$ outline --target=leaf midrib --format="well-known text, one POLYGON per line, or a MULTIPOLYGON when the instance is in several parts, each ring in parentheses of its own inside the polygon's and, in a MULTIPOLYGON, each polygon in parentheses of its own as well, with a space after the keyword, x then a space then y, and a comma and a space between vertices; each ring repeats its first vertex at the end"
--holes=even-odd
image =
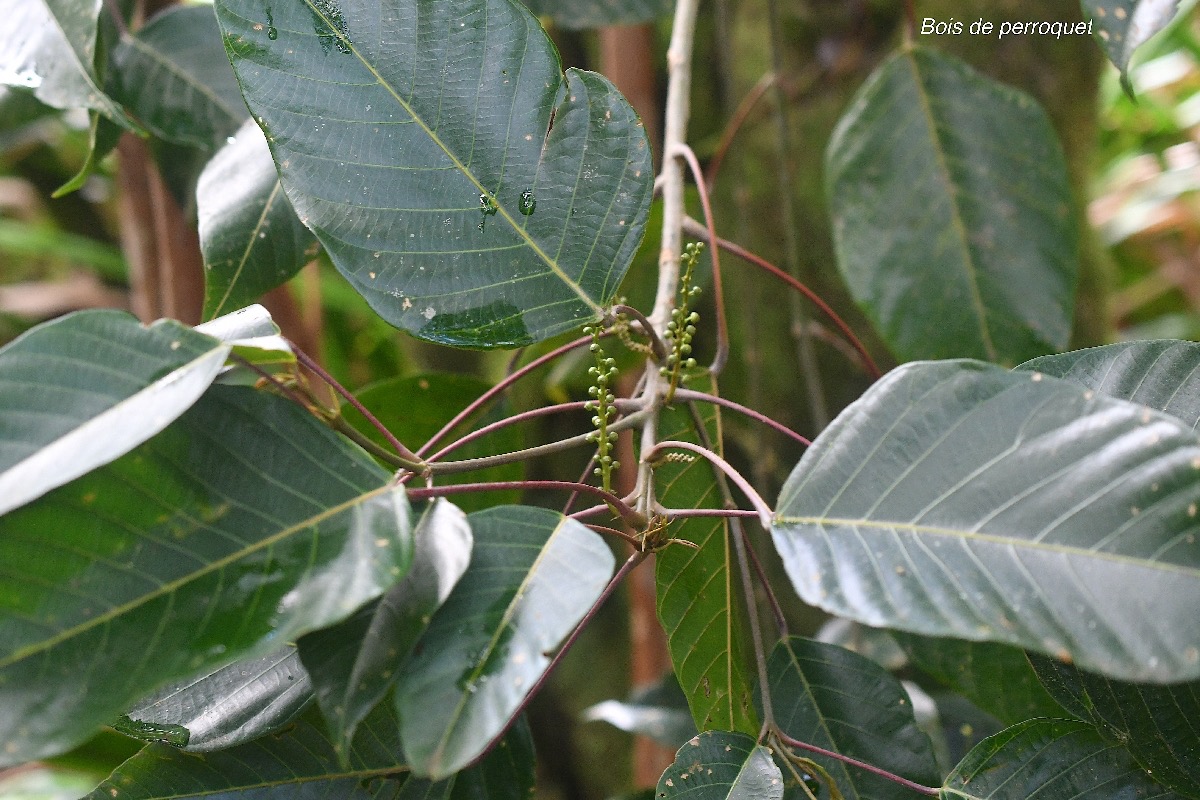
POLYGON ((160 51, 137 36, 130 36, 126 41, 130 46, 147 56, 191 88, 203 95, 228 118, 229 123, 236 127, 243 119, 206 85, 200 81, 194 79, 192 75, 182 70, 178 64, 168 58, 160 51))
MULTIPOLYGON (((312 0, 304 0, 305 5, 324 22, 327 27, 339 40, 343 42, 370 73, 381 87, 386 90, 438 148, 444 153, 458 171, 472 183, 480 193, 489 197, 499 214, 525 243, 549 268, 564 284, 571 288, 594 313, 601 316, 605 311, 582 288, 579 284, 568 276, 559 265, 528 233, 516 220, 507 209, 476 177, 428 125, 425 121, 364 56, 357 47, 312 0)), ((508 149, 506 141, 505 146, 506 155, 508 149)))
POLYGON ((1200 568, 1192 568, 1166 562, 1143 559, 1121 554, 1060 544, 945 527, 904 522, 847 518, 777 515, 773 518, 776 525, 814 525, 822 528, 833 527, 848 527, 907 532, 916 535, 940 536, 965 540, 1027 549, 1040 552, 1089 557, 1125 565, 1140 566, 1144 568, 1187 575, 1200 579, 1200 568))
POLYGON ((299 531, 319 524, 364 502, 394 490, 394 486, 386 484, 378 488, 349 499, 272 534, 163 585, 154 590, 113 608, 82 623, 63 630, 53 636, 15 651, 7 657, 0 659, 0 669, 6 668, 28 657, 48 650, 99 625, 106 623, 152 601, 171 594, 190 583, 232 564, 262 549, 271 547, 299 531))

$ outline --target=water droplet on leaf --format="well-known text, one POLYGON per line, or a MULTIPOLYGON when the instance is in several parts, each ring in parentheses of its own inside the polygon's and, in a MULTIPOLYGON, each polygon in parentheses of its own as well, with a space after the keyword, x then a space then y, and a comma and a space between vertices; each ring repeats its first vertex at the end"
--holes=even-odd
POLYGON ((525 216, 529 216, 533 214, 536 208, 536 199, 532 190, 527 190, 522 192, 520 196, 519 207, 520 212, 525 216))

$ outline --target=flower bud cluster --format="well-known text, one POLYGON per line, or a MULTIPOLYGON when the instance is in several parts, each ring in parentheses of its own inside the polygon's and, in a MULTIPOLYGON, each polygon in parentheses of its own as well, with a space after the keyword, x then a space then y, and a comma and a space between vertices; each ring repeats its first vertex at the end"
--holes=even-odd
POLYGON ((692 351, 692 342, 700 316, 698 312, 691 310, 692 303, 701 291, 700 287, 692 285, 694 269, 704 243, 688 243, 682 258, 683 271, 680 279, 678 304, 672 312, 672 318, 667 324, 665 334, 669 350, 665 365, 660 368, 660 374, 671 381, 667 395, 668 403, 673 396, 683 369, 694 369, 697 365, 696 359, 690 355, 692 351))
POLYGON ((595 474, 601 477, 605 491, 611 491, 611 473, 621 465, 612 457, 611 452, 618 436, 617 432, 607 430, 610 419, 616 413, 615 396, 610 390, 610 385, 615 379, 618 372, 615 359, 606 356, 600 344, 600 327, 590 326, 584 328, 584 333, 593 336, 593 341, 589 348, 595 358, 595 365, 588 370, 593 380, 588 393, 593 399, 586 402, 586 408, 595 412, 591 420, 596 429, 587 438, 596 443, 597 449, 595 474))

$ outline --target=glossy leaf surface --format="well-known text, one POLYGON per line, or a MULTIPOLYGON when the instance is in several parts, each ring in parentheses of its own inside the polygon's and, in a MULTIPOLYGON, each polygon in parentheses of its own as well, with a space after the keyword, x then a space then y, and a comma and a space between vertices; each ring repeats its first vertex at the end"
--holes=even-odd
POLYGON ((1068 798, 1075 800, 1109 800, 1126 797, 1141 800, 1175 800, 1178 796, 1153 782, 1122 748, 1105 743, 1090 725, 1075 721, 1042 719, 1028 721, 1007 729, 977 745, 948 777, 940 794, 941 800, 1026 800, 1033 797, 1068 798))
POLYGON ((32 329, 0 349, 0 514, 12 510, 124 454, 162 430, 200 397, 222 366, 230 347, 173 321, 162 320, 147 327, 128 314, 115 311, 88 311, 66 316, 32 329))
POLYGON ((1179 8, 1179 0, 1081 0, 1084 13, 1091 18, 1095 32, 1110 60, 1122 72, 1122 80, 1128 90, 1128 70, 1134 51, 1171 22, 1179 8))
POLYGON ((898 633, 898 638, 917 666, 1008 726, 1035 717, 1062 717, 1061 708, 1042 686, 1022 649, 1003 644, 932 638, 898 633))
POLYGON ((113 95, 135 115, 147 130, 162 138, 211 151, 223 145, 249 115, 221 42, 220 32, 211 6, 173 6, 156 15, 133 35, 123 38, 114 53, 113 95))
POLYGON ((611 301, 641 239, 653 182, 650 149, 637 115, 609 82, 596 74, 570 70, 564 80, 554 48, 531 13, 512 0, 478 0, 432 5, 409 0, 273 3, 263 0, 219 0, 217 7, 227 47, 253 115, 266 132, 288 196, 302 221, 315 232, 341 272, 386 320, 427 340, 472 347, 522 346, 599 318, 602 306, 611 301))
MULTIPOLYGON (((778 726, 792 738, 849 756, 925 785, 937 785, 940 777, 929 738, 918 728, 909 698, 901 684, 873 661, 843 648, 793 636, 776 645, 767 664, 772 705, 778 726)), ((814 760, 828 771, 847 800, 883 797, 896 800, 921 796, 877 776, 811 753, 797 750, 797 754, 814 760)))
POLYGON ((97 0, 4 0, 0 5, 0 83, 32 90, 36 97, 47 105, 61 109, 85 108, 95 110, 126 127, 134 127, 118 105, 100 89, 102 81, 96 72, 97 22, 102 3, 97 0))
POLYGON ((339 752, 345 751, 359 722, 378 704, 396 681, 400 665, 408 658, 415 644, 469 565, 472 547, 472 534, 463 511, 442 498, 426 506, 415 521, 413 563, 404 578, 377 602, 367 605, 337 626, 309 634, 299 641, 300 657, 310 669, 316 684, 317 698, 339 752))
POLYGON ((208 319, 253 302, 271 289, 287 281, 317 254, 317 243, 311 232, 302 225, 284 194, 264 136, 254 121, 246 121, 205 167, 199 178, 196 193, 200 242, 205 264, 205 290, 204 317, 208 319))
POLYGON ((1194 429, 1200 426, 1200 344, 1173 340, 1125 342, 1037 358, 1018 366, 1020 370, 1039 372, 1069 381, 1108 396, 1137 403, 1173 416, 1194 429))
POLYGON ((534 796, 535 780, 535 767, 533 741, 527 724, 521 717, 500 742, 479 763, 437 782, 422 778, 409 777, 396 800, 527 800, 534 796))
MULTIPOLYGON (((695 723, 700 730, 735 730, 756 735, 760 727, 753 707, 753 680, 746 648, 746 620, 741 585, 728 523, 721 517, 698 517, 673 523, 668 535, 697 544, 697 549, 674 543, 656 554, 657 613, 667 635, 672 663, 689 703, 695 723)), ((668 508, 720 508, 723 504, 711 464, 701 458, 688 463, 664 463, 655 469, 657 499, 668 508)), ((664 411, 660 420, 660 438, 697 442, 691 419, 686 407, 664 411)), ((699 408, 711 441, 720 442, 720 419, 716 405, 705 404, 699 408)))
POLYGON ((839 268, 852 293, 899 359, 971 357, 1011 364, 1066 347, 1072 319, 1077 268, 1076 226, 1064 156, 1049 119, 1032 98, 983 77, 961 62, 931 51, 910 47, 880 66, 855 97, 831 138, 826 157, 826 185, 833 218, 839 268))
POLYGON ((670 13, 673 4, 668 0, 522 0, 536 14, 551 18, 556 26, 568 29, 584 29, 612 25, 629 25, 651 21, 670 13))
POLYGON ((782 800, 784 793, 783 776, 767 748, 757 744, 751 736, 735 732, 710 731, 699 734, 678 750, 674 763, 662 774, 655 795, 659 798, 687 798, 691 800, 782 800))
POLYGON ((388 474, 299 408, 279 398, 236 387, 214 386, 187 414, 156 437, 111 464, 0 518, 0 564, 5 565, 0 599, 0 741, 6 742, 3 763, 14 763, 65 750, 127 710, 156 687, 221 665, 244 653, 268 651, 308 631, 333 624, 388 589, 407 570, 412 548, 408 507, 402 489, 387 486, 388 474))
POLYGON ((614 559, 605 541, 581 524, 544 508, 502 506, 469 515, 474 542, 470 565, 453 592, 434 616, 412 659, 404 666, 395 694, 405 751, 415 772, 436 780, 448 776, 478 757, 505 727, 550 663, 550 656, 600 595, 613 571, 614 559))
POLYGON ((1189 680, 1200 676, 1200 548, 1194 532, 1200 499, 1200 440, 1190 427, 1145 407, 1106 397, 1039 373, 1009 372, 976 361, 914 363, 887 374, 822 433, 784 484, 772 535, 800 597, 833 613, 873 625, 950 638, 1004 642, 1071 659, 1083 667, 1132 680, 1189 680))
POLYGON ((1200 798, 1200 682, 1162 686, 1133 684, 1110 680, 1036 655, 1032 660, 1037 675, 1050 693, 1072 715, 1095 726, 1108 742, 1125 746, 1138 763, 1159 783, 1189 797, 1200 798))
MULTIPOLYGON (((428 372, 415 375, 384 380, 370 385, 356 393, 356 397, 390 431, 413 450, 421 446, 475 399, 491 388, 491 384, 474 376, 449 373, 428 372)), ((503 428, 447 454, 440 460, 460 460, 519 450, 526 446, 525 434, 519 426, 503 428)), ((464 473, 447 475, 442 480, 447 483, 460 483, 522 480, 525 473, 523 463, 512 463, 464 473)), ((469 513, 496 505, 518 503, 521 497, 520 490, 502 490, 456 495, 455 503, 469 513)), ((378 444, 390 450, 390 445, 355 409, 345 404, 343 414, 350 423, 378 444)), ((501 401, 491 410, 481 415, 475 427, 502 419, 512 413, 509 403, 501 401)), ((465 424, 441 442, 444 447, 470 429, 465 424)))
POLYGON ((299 715, 313 698, 313 687, 294 646, 287 646, 264 656, 236 661, 208 674, 168 685, 136 704, 127 715, 131 720, 158 725, 177 726, 186 730, 186 749, 193 751, 212 751, 236 746, 278 729, 299 715))

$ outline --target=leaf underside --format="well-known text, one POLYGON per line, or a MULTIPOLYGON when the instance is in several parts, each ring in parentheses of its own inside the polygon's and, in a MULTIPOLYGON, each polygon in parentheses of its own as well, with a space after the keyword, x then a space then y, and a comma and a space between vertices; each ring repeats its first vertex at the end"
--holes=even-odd
POLYGON ((227 48, 253 116, 266 133, 288 197, 303 222, 314 231, 337 267, 385 320, 428 340, 466 347, 522 346, 596 319, 615 293, 641 239, 653 181, 650 150, 642 125, 624 98, 602 76, 570 69, 564 79, 555 50, 533 15, 513 0, 480 0, 426 5, 412 0, 272 3, 261 0, 218 0, 217 9, 227 48))
POLYGON ((1082 667, 1130 680, 1157 681, 1192 680, 1200 675, 1200 549, 1194 532, 1200 499, 1200 437, 1176 419, 1036 373, 1004 371, 975 361, 916 363, 893 371, 838 417, 809 450, 783 486, 772 534, 792 582, 805 601, 866 624, 949 638, 1005 642, 1073 661, 1082 667))
POLYGON ((1092 19, 1094 30, 1111 62, 1120 70, 1124 86, 1129 92, 1128 70, 1132 57, 1138 48, 1170 23, 1178 11, 1180 0, 1081 0, 1084 13, 1092 19))

